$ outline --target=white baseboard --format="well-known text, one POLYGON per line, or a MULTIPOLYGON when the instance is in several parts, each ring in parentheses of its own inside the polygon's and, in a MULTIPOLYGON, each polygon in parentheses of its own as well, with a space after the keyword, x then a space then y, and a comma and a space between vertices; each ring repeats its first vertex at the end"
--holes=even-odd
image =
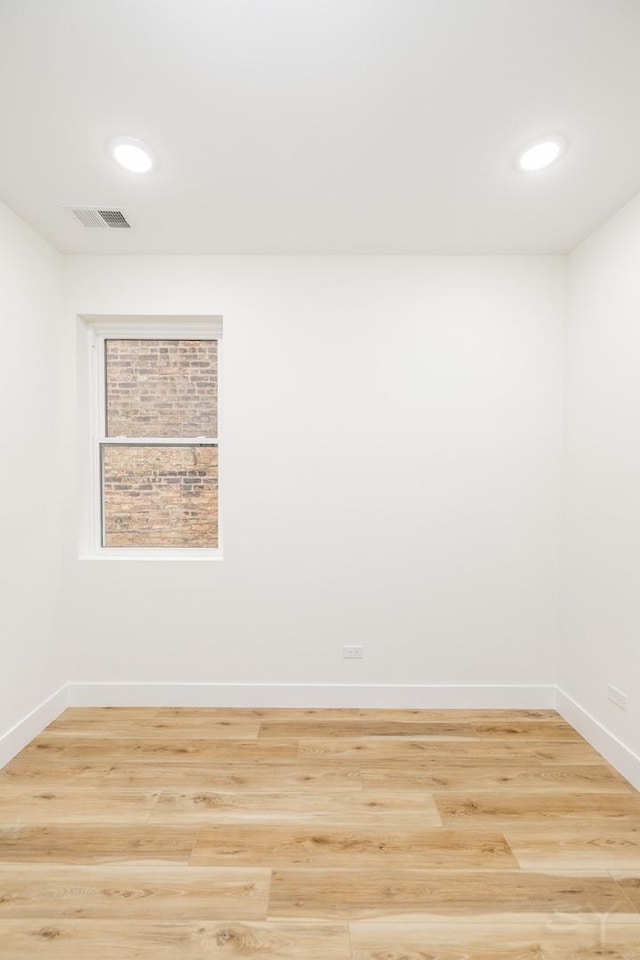
POLYGON ((0 768, 6 764, 26 746, 50 723, 58 717, 68 705, 67 685, 64 685, 35 708, 13 727, 0 737, 0 768))
POLYGON ((69 706, 98 706, 269 707, 327 708, 332 707, 379 708, 540 709, 556 707, 556 685, 454 685, 318 684, 151 683, 87 683, 68 683, 69 706))
POLYGON ((572 726, 620 773, 637 789, 640 790, 640 757, 608 730, 593 716, 560 687, 558 687, 556 708, 563 718, 572 726))

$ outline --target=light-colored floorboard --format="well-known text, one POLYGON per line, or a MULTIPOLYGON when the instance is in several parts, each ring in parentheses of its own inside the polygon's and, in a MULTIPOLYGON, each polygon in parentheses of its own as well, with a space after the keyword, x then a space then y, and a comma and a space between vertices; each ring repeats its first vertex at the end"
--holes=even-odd
POLYGON ((198 835, 197 825, 165 825, 161 831, 157 826, 95 823, 87 824, 43 824, 24 826, 0 826, 0 864, 41 863, 87 864, 152 862, 156 864, 171 863, 188 864, 198 835))
POLYGON ((527 792, 564 790, 576 795, 586 793, 635 793, 630 784, 605 763, 547 765, 517 762, 502 765, 463 760, 446 764, 441 761, 421 761, 420 769, 411 768, 407 770, 394 764, 360 768, 359 776, 365 788, 395 790, 403 794, 413 790, 438 794, 452 792, 477 793, 481 791, 511 790, 527 792))
POLYGON ((66 734, 53 734, 46 731, 25 749, 22 754, 32 760, 36 758, 43 764, 79 760, 105 762, 130 761, 160 764, 166 761, 174 763, 224 763, 230 761, 242 761, 254 764, 266 762, 296 762, 298 755, 298 745, 296 740, 245 740, 224 738, 189 737, 187 733, 176 732, 173 738, 160 739, 141 736, 100 738, 94 735, 74 738, 66 734))
POLYGON ((640 960, 640 795, 553 710, 447 710, 130 708, 70 708, 0 772, 0 959, 14 960, 396 960, 640 960))
MULTIPOLYGON (((473 738, 468 739, 452 738, 445 740, 406 738, 327 738, 320 736, 299 741, 299 757, 306 762, 339 762, 369 766, 373 764, 400 765, 420 771, 422 762, 437 761, 445 768, 451 763, 463 760, 507 766, 513 762, 537 764, 601 764, 602 760, 586 742, 522 741, 473 738)), ((281 741, 260 738, 260 744, 277 743, 281 741)))
MULTIPOLYGON (((141 790, 170 790, 176 792, 184 790, 204 790, 237 794, 263 792, 270 793, 279 792, 286 796, 301 793, 323 796, 363 789, 364 780, 359 769, 342 763, 306 764, 302 761, 258 763, 226 761, 205 763, 165 760, 159 763, 132 760, 105 762, 67 759, 62 763, 54 761, 45 765, 36 757, 21 756, 0 772, 0 792, 3 784, 32 788, 64 788, 83 789, 88 785, 100 785, 108 789, 133 788, 141 790)), ((430 792, 423 785, 421 793, 430 792)))
MULTIPOLYGON (((570 742, 581 742, 580 735, 565 721, 523 721, 508 723, 496 720, 472 721, 419 720, 405 721, 358 718, 351 720, 322 721, 321 732, 323 738, 338 737, 342 739, 370 737, 421 739, 458 739, 464 741, 487 740, 526 741, 545 742, 549 741, 570 742)), ((300 739, 318 738, 318 722, 314 720, 302 720, 296 723, 286 721, 266 721, 262 723, 259 735, 261 739, 292 737, 300 739)))
POLYGON ((587 793, 583 794, 551 789, 543 793, 505 788, 495 792, 477 792, 451 793, 435 798, 445 826, 466 825, 478 827, 494 827, 517 823, 555 824, 562 821, 569 830, 572 823, 583 823, 597 810, 597 819, 604 825, 610 821, 616 824, 623 822, 640 828, 640 797, 636 794, 587 793))
POLYGON ((595 960, 599 957, 611 960, 631 960, 640 954, 640 924, 633 921, 619 922, 601 914, 588 917, 553 917, 533 923, 486 923, 462 924, 455 922, 427 923, 355 923, 351 925, 352 960, 412 960, 422 958, 433 960, 595 960))
POLYGON ((350 869, 405 867, 450 867, 474 869, 509 869, 518 865, 502 835, 496 832, 478 830, 462 832, 438 829, 371 827, 357 823, 347 827, 308 827, 269 825, 269 829, 259 825, 234 825, 203 828, 198 836, 191 861, 194 865, 245 865, 249 863, 278 868, 299 865, 311 865, 318 868, 334 866, 350 869))
POLYGON ((117 710, 111 709, 99 710, 83 708, 77 711, 66 711, 48 727, 42 738, 66 735, 76 738, 81 737, 152 739, 175 740, 177 732, 185 732, 190 738, 211 739, 228 739, 249 740, 257 738, 261 727, 260 719, 228 713, 216 713, 206 710, 199 712, 189 711, 187 715, 180 715, 175 712, 141 708, 117 710))
POLYGON ((463 870, 409 870, 396 867, 385 870, 293 869, 273 871, 269 916, 275 918, 290 918, 414 920, 429 920, 456 917, 459 923, 468 917, 489 919, 526 917, 530 914, 547 917, 559 913, 634 914, 634 903, 618 881, 605 872, 536 872, 471 869, 463 870))
POLYGON ((217 922, 209 920, 188 923, 138 922, 64 919, 46 923, 36 920, 10 920, 1 924, 3 960, 21 960, 28 957, 34 960, 66 960, 77 957, 83 960, 234 960, 351 960, 349 925, 320 922, 273 922, 237 921, 217 922))
MULTIPOLYGON (((290 795, 279 793, 214 792, 210 791, 184 792, 162 791, 150 815, 149 823, 187 823, 195 821, 203 825, 228 824, 281 825, 289 828, 292 824, 313 825, 339 825, 351 830, 353 823, 392 830, 400 826, 419 829, 442 826, 442 821, 432 795, 413 792, 404 797, 390 792, 362 791, 357 785, 351 792, 339 791, 334 794, 295 791, 290 795)), ((206 837, 199 842, 206 843, 206 837)))
POLYGON ((562 824, 546 824, 543 830, 538 826, 515 824, 505 827, 505 836, 521 868, 525 870, 564 869, 637 869, 640 875, 640 826, 624 822, 614 823, 594 818, 592 822, 572 823, 570 831, 562 824))
MULTIPOLYGON (((74 824, 88 823, 93 824, 108 823, 143 824, 148 820, 161 795, 161 790, 115 789, 102 787, 98 790, 90 787, 75 788, 43 785, 39 788, 10 785, 0 787, 0 825, 48 824, 66 822, 74 824)), ((439 816, 436 810, 434 816, 439 816)))
POLYGON ((0 922, 7 918, 66 918, 147 920, 151 919, 198 920, 204 917, 215 918, 261 919, 266 918, 270 878, 270 870, 254 868, 221 869, 211 868, 196 870, 185 867, 168 867, 155 865, 99 866, 16 865, 2 864, 0 869, 0 922))

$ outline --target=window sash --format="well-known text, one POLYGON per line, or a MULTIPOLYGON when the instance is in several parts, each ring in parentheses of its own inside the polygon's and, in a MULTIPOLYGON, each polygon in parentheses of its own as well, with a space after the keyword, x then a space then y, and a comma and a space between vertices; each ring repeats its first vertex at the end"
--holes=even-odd
MULTIPOLYGON (((166 446, 220 446, 220 437, 199 436, 195 437, 105 437, 106 417, 106 339, 157 340, 214 340, 218 342, 218 374, 222 367, 222 322, 220 317, 112 317, 79 315, 88 332, 91 435, 89 513, 86 545, 90 556, 136 559, 222 559, 221 498, 218 494, 218 547, 150 547, 146 546, 114 547, 104 546, 102 464, 102 448, 107 445, 166 446)), ((218 380, 218 416, 221 416, 222 401, 218 380)))
POLYGON ((191 438, 177 437, 134 437, 122 436, 106 437, 102 436, 97 439, 101 446, 110 444, 123 445, 158 446, 178 446, 182 445, 191 446, 219 446, 219 441, 217 437, 209 437, 203 436, 191 438))
MULTIPOLYGON (((218 550, 219 530, 218 488, 219 470, 217 451, 215 457, 216 478, 199 469, 191 474, 191 480, 184 478, 183 471, 190 471, 190 463, 175 463, 172 454, 167 464, 163 463, 164 453, 159 463, 151 450, 166 451, 189 450, 189 460, 196 450, 218 451, 218 443, 181 444, 144 443, 109 443, 100 445, 100 478, 101 548, 108 550, 218 550), (203 494, 207 483, 214 479, 215 502, 205 506, 204 513, 199 513, 200 518, 209 517, 215 524, 215 547, 207 534, 202 543, 194 543, 188 530, 175 528, 168 518, 157 527, 144 525, 140 528, 137 542, 114 543, 113 538, 121 537, 123 532, 113 526, 114 510, 122 509, 135 511, 135 505, 131 503, 131 496, 140 497, 140 504, 144 509, 150 506, 149 502, 144 504, 145 493, 123 493, 122 489, 135 490, 141 479, 136 468, 142 463, 143 469, 142 480, 143 484, 156 484, 150 471, 155 460, 155 468, 169 469, 171 478, 155 487, 162 501, 163 491, 167 494, 167 485, 175 492, 174 483, 178 483, 179 488, 186 484, 188 489, 177 489, 178 497, 186 508, 185 495, 193 492, 193 483, 201 485, 203 494), (123 466, 121 460, 118 468, 118 461, 109 468, 106 462, 107 450, 121 450, 134 451, 134 460, 124 467, 124 475, 120 472, 123 466), (181 543, 168 543, 176 532, 181 543), (115 475, 111 474, 109 488, 106 479, 115 466, 115 475), (107 531, 108 519, 110 514, 112 523, 107 531), (122 483, 130 485, 126 488, 119 487, 122 483), (170 472, 177 469, 178 473, 170 472)), ((162 515, 167 506, 161 503, 159 508, 162 515)), ((191 508, 202 511, 197 504, 191 504, 191 508)), ((123 539, 128 539, 126 530, 123 539)))

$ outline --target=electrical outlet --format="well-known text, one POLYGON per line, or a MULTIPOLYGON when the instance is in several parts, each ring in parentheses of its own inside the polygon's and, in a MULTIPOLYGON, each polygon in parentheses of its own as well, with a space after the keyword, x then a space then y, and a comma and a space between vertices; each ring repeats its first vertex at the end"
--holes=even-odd
POLYGON ((363 647, 360 645, 345 645, 342 647, 343 657, 345 659, 359 659, 363 658, 363 647))
POLYGON ((627 695, 609 683, 608 688, 608 699, 621 710, 626 711, 627 703, 627 695))

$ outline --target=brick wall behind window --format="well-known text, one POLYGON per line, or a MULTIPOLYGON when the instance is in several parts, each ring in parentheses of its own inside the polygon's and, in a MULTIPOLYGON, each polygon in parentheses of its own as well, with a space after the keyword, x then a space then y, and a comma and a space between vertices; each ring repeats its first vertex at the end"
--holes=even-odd
POLYGON ((218 388, 217 341, 161 340, 128 340, 108 339, 105 347, 106 365, 107 435, 135 437, 173 437, 217 436, 217 392, 218 388))
POLYGON ((203 547, 214 548, 218 546, 218 450, 214 447, 182 446, 134 446, 106 445, 103 449, 104 545, 110 547, 203 547))

